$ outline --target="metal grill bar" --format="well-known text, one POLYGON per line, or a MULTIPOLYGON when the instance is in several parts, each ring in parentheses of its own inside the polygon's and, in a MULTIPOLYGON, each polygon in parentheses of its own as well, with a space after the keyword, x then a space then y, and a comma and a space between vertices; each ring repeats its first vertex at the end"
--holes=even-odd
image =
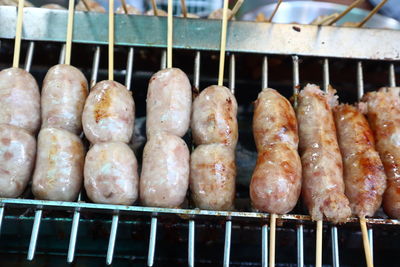
POLYGON ((194 265, 194 250, 195 232, 195 224, 194 220, 190 220, 189 223, 189 236, 188 241, 189 239, 188 246, 188 263, 189 267, 193 267, 194 265))
POLYGON ((161 58, 160 69, 165 69, 166 67, 166 59, 167 53, 166 55, 166 50, 164 50, 166 49, 162 50, 161 58))
POLYGON ((130 46, 127 59, 126 75, 125 80, 125 84, 128 90, 132 89, 131 88, 132 73, 133 69, 134 52, 134 48, 130 46))
POLYGON ((374 229, 370 228, 368 230, 368 237, 370 245, 371 257, 373 260, 373 245, 374 247, 373 242, 373 230, 374 229))
POLYGON ((328 59, 324 59, 323 66, 323 87, 325 92, 328 92, 328 88, 330 83, 329 74, 329 61, 328 59))
POLYGON ((35 211, 35 216, 32 230, 30 242, 29 246, 27 259, 29 260, 33 260, 36 248, 37 240, 40 226, 42 215, 42 209, 40 208, 35 211))
POLYGON ((357 64, 357 89, 358 99, 362 99, 361 98, 364 94, 364 89, 363 72, 362 63, 360 60, 357 64))
POLYGON ((72 263, 74 259, 74 254, 76 245, 76 241, 78 230, 79 222, 80 218, 80 214, 79 210, 75 210, 72 222, 71 232, 69 245, 67 257, 67 261, 68 263, 72 263))
POLYGON ((32 64, 33 55, 34 51, 35 43, 31 41, 29 44, 27 54, 25 60, 25 65, 24 69, 28 72, 29 72, 32 64))
POLYGON ((63 43, 61 50, 60 57, 59 55, 59 60, 58 64, 64 64, 65 60, 66 49, 66 45, 64 44, 63 43))
POLYGON ((117 231, 119 219, 119 215, 118 214, 114 214, 116 215, 113 215, 111 229, 109 240, 108 248, 107 252, 107 256, 106 261, 107 265, 111 265, 112 263, 115 245, 115 243, 117 231))
POLYGON ((268 57, 266 56, 265 55, 263 59, 262 72, 262 88, 260 89, 268 88, 268 57))
POLYGON ((156 241, 157 223, 157 217, 152 217, 151 222, 150 237, 149 244, 148 259, 147 264, 149 267, 153 266, 154 262, 154 258, 156 241))
POLYGON ((394 65, 392 62, 389 66, 389 86, 391 87, 395 87, 396 85, 395 70, 394 65))
POLYGON ((267 267, 268 265, 268 225, 266 224, 262 226, 262 265, 263 267, 267 267))
POLYGON ((4 216, 4 205, 1 205, 0 208, 0 232, 1 234, 1 229, 4 216))
POLYGON ((231 240, 232 222, 229 217, 229 219, 226 221, 225 228, 225 238, 224 249, 224 253, 223 266, 226 267, 230 265, 230 258, 231 240))
POLYGON ((97 82, 98 73, 100 58, 100 46, 96 46, 96 47, 93 59, 92 68, 92 72, 90 83, 90 88, 92 88, 97 82))
POLYGON ((297 226, 297 263, 298 267, 304 267, 304 259, 303 236, 303 225, 301 224, 297 226))
POLYGON ((235 74, 236 64, 235 56, 236 55, 232 54, 230 56, 229 74, 229 87, 233 95, 234 93, 235 95, 235 78, 236 72, 235 74))

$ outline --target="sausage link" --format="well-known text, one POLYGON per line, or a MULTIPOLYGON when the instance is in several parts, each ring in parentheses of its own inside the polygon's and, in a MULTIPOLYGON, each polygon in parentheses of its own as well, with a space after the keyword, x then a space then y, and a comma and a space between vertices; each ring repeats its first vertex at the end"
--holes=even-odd
POLYGON ((24 129, 35 135, 40 125, 40 95, 38 86, 33 76, 25 70, 17 68, 11 68, 0 71, 0 123, 13 125, 24 129))
POLYGON ((83 108, 88 92, 88 83, 85 77, 79 69, 69 65, 60 64, 50 68, 45 77, 42 89, 41 99, 42 115, 42 128, 52 127, 57 128, 62 128, 78 135, 81 133, 82 129, 82 121, 81 121, 83 108))
POLYGON ((235 156, 230 148, 222 144, 208 144, 198 146, 191 155, 190 170, 190 182, 191 196, 197 208, 212 210, 231 210, 234 206, 236 169, 235 160, 235 156))
POLYGON ((354 215, 359 217, 372 216, 380 206, 382 201, 382 196, 386 187, 386 178, 383 166, 378 153, 375 149, 373 134, 365 117, 353 106, 344 104, 334 107, 334 115, 338 138, 339 145, 343 159, 344 169, 345 192, 350 202, 350 206, 354 215))
POLYGON ((84 159, 84 149, 81 140, 75 135, 65 130, 53 128, 45 128, 40 131, 38 137, 38 148, 37 152, 36 165, 33 176, 32 191, 36 198, 45 200, 64 201, 72 201, 76 200, 82 186, 82 182, 84 159))
POLYGON ((34 164, 36 151, 36 141, 34 137, 25 130, 11 125, 0 124, 0 197, 16 198, 22 194, 26 187, 31 176, 34 164))
POLYGON ((84 183, 87 195, 93 202, 109 204, 130 205, 134 203, 138 196, 138 184, 139 179, 137 169, 138 167, 136 158, 134 154, 127 144, 119 142, 113 143, 103 143, 95 144, 88 152, 86 156, 84 170, 84 183))
POLYGON ((224 144, 233 148, 236 146, 238 138, 237 111, 237 103, 235 98, 228 88, 214 85, 206 88, 201 93, 193 102, 193 107, 191 125, 194 143, 198 145, 203 144, 219 143, 224 144))
POLYGON ((344 222, 351 215, 351 211, 348 200, 344 193, 343 169, 342 160, 337 141, 335 125, 330 105, 335 99, 332 93, 326 94, 320 90, 318 86, 309 84, 299 93, 297 115, 299 130, 299 146, 302 164, 303 184, 302 190, 305 203, 313 220, 322 220, 324 216, 330 221, 335 223, 344 222))
POLYGON ((400 87, 396 87, 392 88, 382 88, 377 92, 371 92, 366 94, 362 99, 369 123, 374 133, 376 144, 376 148, 379 154, 383 164, 387 178, 387 188, 383 197, 383 206, 385 211, 390 217, 400 219, 400 96, 399 98, 400 87))
POLYGON ((255 104, 253 123, 253 131, 258 153, 258 158, 256 166, 252 176, 250 187, 250 195, 253 207, 261 211, 278 214, 284 214, 292 210, 296 204, 301 191, 301 162, 297 151, 298 147, 298 134, 297 123, 295 113, 289 101, 273 89, 265 89, 259 94, 255 104))
POLYGON ((86 137, 93 144, 101 142, 120 142, 129 143, 133 133, 135 113, 135 106, 131 92, 123 85, 114 81, 101 81, 93 87, 86 101, 83 112, 82 119, 83 129, 86 137))
POLYGON ((151 77, 149 84, 147 96, 147 113, 146 124, 147 138, 151 138, 151 136, 158 132, 163 132, 182 137, 188 130, 190 119, 192 96, 191 86, 189 80, 184 72, 177 68, 170 68, 159 71, 151 77))
POLYGON ((185 142, 177 136, 159 132, 151 137, 146 144, 144 149, 143 156, 142 169, 140 183, 140 198, 143 205, 150 206, 174 208, 180 206, 184 201, 188 187, 189 167, 189 151, 185 142))

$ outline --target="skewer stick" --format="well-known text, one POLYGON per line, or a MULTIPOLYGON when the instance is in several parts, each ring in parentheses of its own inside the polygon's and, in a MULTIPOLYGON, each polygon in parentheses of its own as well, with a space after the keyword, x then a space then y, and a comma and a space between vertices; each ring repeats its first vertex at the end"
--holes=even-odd
POLYGON ((280 5, 283 1, 284 0, 278 0, 278 2, 276 6, 275 7, 275 8, 272 13, 268 20, 268 22, 272 22, 272 20, 276 13, 280 5))
POLYGON ((21 40, 22 30, 23 14, 24 0, 19 0, 18 2, 17 21, 16 28, 16 32, 14 48, 14 52, 13 63, 12 67, 17 68, 19 67, 20 52, 21 40))
POLYGON ((89 3, 88 4, 87 0, 82 0, 82 1, 88 12, 92 11, 91 10, 89 3))
POLYGON ((168 0, 168 13, 167 39, 167 68, 172 68, 172 55, 173 35, 173 2, 172 0, 168 0))
POLYGON ((356 26, 359 27, 363 27, 366 22, 374 15, 386 4, 387 0, 382 0, 366 17, 356 26))
POLYGON ((187 18, 187 13, 188 13, 187 11, 186 2, 185 0, 181 0, 181 7, 182 13, 185 18, 187 18))
POLYGON ((158 16, 158 12, 157 5, 155 0, 151 0, 151 3, 154 15, 157 16, 158 16))
POLYGON ((224 0, 223 7, 222 29, 221 34, 220 54, 219 71, 218 81, 218 85, 221 86, 223 85, 224 72, 225 58, 226 45, 227 25, 227 16, 228 4, 228 0, 224 0))
POLYGON ((320 220, 318 222, 317 220, 316 237, 316 262, 315 266, 317 267, 321 267, 322 265, 322 238, 323 222, 324 221, 320 220))
POLYGON ((66 46, 65 60, 64 63, 68 65, 70 65, 71 60, 71 56, 72 38, 73 33, 74 9, 74 5, 75 1, 73 0, 69 0, 68 19, 67 29, 66 46))
POLYGON ((341 13, 334 19, 326 25, 328 25, 329 26, 334 24, 335 23, 347 14, 354 8, 361 3, 365 1, 363 0, 357 0, 355 1, 350 5, 341 13))
POLYGON ((114 0, 109 0, 109 41, 108 50, 109 48, 108 55, 108 61, 109 59, 108 66, 108 79, 110 80, 114 80, 114 0))
POLYGON ((373 262, 370 247, 370 245, 368 237, 368 232, 365 217, 360 217, 360 224, 362 232, 363 243, 364 245, 364 249, 367 265, 367 267, 374 267, 373 262))
POLYGON ((128 9, 127 5, 126 0, 121 0, 121 3, 124 10, 125 14, 128 14, 128 9))
POLYGON ((231 14, 228 19, 229 20, 231 20, 236 14, 242 5, 244 1, 245 0, 238 0, 232 10, 231 14))
POLYGON ((275 245, 276 227, 276 221, 277 215, 275 214, 271 214, 270 221, 270 235, 269 254, 269 267, 274 267, 275 265, 275 245))

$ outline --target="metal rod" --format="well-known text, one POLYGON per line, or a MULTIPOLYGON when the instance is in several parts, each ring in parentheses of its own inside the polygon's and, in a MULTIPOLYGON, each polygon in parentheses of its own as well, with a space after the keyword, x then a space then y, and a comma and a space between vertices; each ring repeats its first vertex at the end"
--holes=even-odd
POLYGON ((27 54, 25 60, 25 65, 24 69, 28 72, 29 72, 32 64, 33 55, 35 43, 32 40, 29 44, 27 54))
POLYGON ((357 64, 357 89, 358 99, 362 99, 361 98, 364 94, 364 87, 363 74, 363 70, 362 63, 360 60, 357 64))
POLYGON ((156 241, 157 223, 157 219, 156 217, 152 217, 151 224, 150 237, 149 246, 148 257, 147 266, 151 267, 152 265, 153 267, 154 261, 155 247, 156 241))
POLYGON ((373 261, 373 229, 371 228, 369 229, 368 230, 368 237, 370 245, 371 257, 373 261))
POLYGON ((303 225, 301 224, 297 226, 297 263, 298 267, 303 267, 304 265, 304 252, 303 233, 303 225))
POLYGON ((114 214, 112 220, 111 230, 110 234, 106 261, 107 265, 111 265, 112 263, 115 245, 115 243, 117 231, 119 219, 119 215, 118 214, 114 214))
POLYGON ((263 59, 262 72, 262 86, 261 90, 262 89, 268 88, 268 57, 266 56, 265 55, 263 59))
POLYGON ((223 266, 225 267, 229 266, 230 262, 230 254, 231 240, 231 236, 232 224, 231 220, 227 220, 226 222, 225 229, 225 238, 224 251, 224 255, 223 266))
POLYGON ((126 75, 125 80, 125 84, 128 90, 132 89, 131 88, 132 73, 133 69, 134 52, 134 48, 130 46, 127 59, 126 75))
POLYGON ((163 51, 162 49, 161 60, 160 69, 165 69, 166 67, 166 60, 167 54, 165 48, 163 51))
POLYGON ((324 59, 323 66, 323 83, 324 87, 323 87, 325 92, 328 92, 328 88, 330 83, 329 72, 329 61, 328 59, 324 59))
POLYGON ((389 85, 390 87, 394 87, 396 86, 396 82, 395 71, 394 65, 392 62, 389 66, 389 85))
POLYGON ((4 215, 4 205, 1 205, 0 208, 0 231, 1 233, 1 229, 4 215))
POLYGON ((37 241, 39 230, 40 225, 42 216, 42 209, 40 208, 35 211, 35 216, 32 230, 30 242, 29 246, 27 259, 29 260, 33 260, 36 248, 37 241))
POLYGON ((188 248, 188 265, 189 267, 193 267, 194 265, 194 254, 195 236, 195 224, 194 220, 190 220, 189 223, 189 229, 188 248))
POLYGON ((268 225, 266 224, 262 226, 262 267, 267 267, 268 265, 268 225))
POLYGON ((298 56, 294 55, 296 56, 292 56, 293 66, 293 86, 294 104, 295 109, 297 106, 297 99, 300 87, 299 78, 299 60, 298 56))
POLYGON ((331 233, 332 251, 332 257, 333 265, 334 267, 338 267, 340 266, 339 255, 338 236, 337 226, 332 226, 331 229, 331 233))
POLYGON ((66 49, 66 45, 64 44, 63 43, 61 50, 59 58, 59 60, 58 64, 64 64, 65 60, 66 49))
POLYGON ((230 56, 230 60, 229 77, 229 87, 233 95, 235 92, 235 71, 236 67, 235 60, 235 56, 236 55, 232 54, 230 56))
POLYGON ((198 93, 200 89, 200 63, 201 55, 199 51, 196 51, 194 67, 194 71, 193 84, 195 88, 195 89, 198 93))
POLYGON ((74 213, 72 224, 71 231, 69 246, 68 250, 67 261, 68 263, 72 263, 74 259, 74 255, 76 244, 77 235, 80 217, 80 213, 79 210, 75 210, 74 213))
POLYGON ((90 84, 90 88, 91 88, 97 83, 98 73, 100 58, 100 46, 97 46, 95 50, 94 56, 93 59, 92 68, 92 72, 90 84))

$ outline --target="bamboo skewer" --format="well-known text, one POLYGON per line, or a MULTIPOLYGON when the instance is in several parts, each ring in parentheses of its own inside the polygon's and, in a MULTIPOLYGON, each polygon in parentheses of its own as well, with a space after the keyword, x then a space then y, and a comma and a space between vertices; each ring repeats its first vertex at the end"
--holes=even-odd
POLYGON ((173 35, 173 2, 172 0, 168 0, 168 8, 167 33, 167 68, 172 68, 172 55, 173 35))
POLYGON ((366 17, 356 26, 359 27, 363 27, 366 22, 382 8, 385 3, 386 5, 387 0, 382 0, 366 17))
POLYGON ((19 66, 20 52, 21 42, 22 28, 23 16, 24 0, 19 0, 18 2, 17 17, 16 32, 14 48, 13 63, 12 67, 14 68, 18 68, 19 66))
POLYGON ((121 0, 121 3, 124 10, 125 14, 128 14, 128 9, 127 5, 126 0, 121 0))
POLYGON ((109 0, 109 32, 108 57, 108 61, 109 59, 108 66, 108 80, 114 80, 114 0, 109 0))
POLYGON ((374 267, 373 262, 370 247, 370 245, 368 237, 368 232, 365 217, 360 217, 360 226, 361 226, 363 242, 364 246, 364 250, 366 259, 367 267, 374 267))
POLYGON ((229 20, 231 20, 236 14, 242 5, 244 1, 245 0, 238 0, 233 8, 231 13, 228 19, 229 20))
POLYGON ((278 0, 278 2, 276 6, 275 7, 275 8, 272 13, 268 20, 268 22, 272 22, 272 20, 276 13, 279 7, 283 1, 284 0, 278 0))
POLYGON ((318 222, 317 220, 316 237, 316 261, 315 266, 317 267, 321 267, 322 265, 322 238, 323 222, 324 221, 320 220, 318 222))
POLYGON ((185 19, 186 17, 187 19, 187 13, 188 13, 187 11, 186 2, 185 0, 181 0, 181 7, 182 13, 185 19))
POLYGON ((350 5, 341 13, 334 19, 326 25, 328 25, 329 26, 334 24, 335 23, 347 14, 354 8, 361 3, 365 1, 363 0, 357 0, 355 1, 350 5))
POLYGON ((275 253, 276 227, 276 221, 277 215, 275 214, 271 214, 270 221, 270 235, 269 254, 269 267, 274 267, 275 265, 275 253))
POLYGON ((224 72, 225 58, 226 45, 227 25, 227 20, 228 0, 224 0, 223 5, 223 10, 222 27, 221 34, 220 53, 219 72, 218 81, 218 85, 221 86, 223 85, 224 72))
POLYGON ((158 12, 157 5, 155 0, 151 0, 151 3, 154 15, 157 16, 158 16, 158 12))
POLYGON ((66 46, 65 59, 64 64, 69 65, 70 65, 71 61, 72 38, 73 33, 74 17, 74 7, 75 1, 73 0, 69 0, 68 15, 67 33, 66 42, 66 46))

